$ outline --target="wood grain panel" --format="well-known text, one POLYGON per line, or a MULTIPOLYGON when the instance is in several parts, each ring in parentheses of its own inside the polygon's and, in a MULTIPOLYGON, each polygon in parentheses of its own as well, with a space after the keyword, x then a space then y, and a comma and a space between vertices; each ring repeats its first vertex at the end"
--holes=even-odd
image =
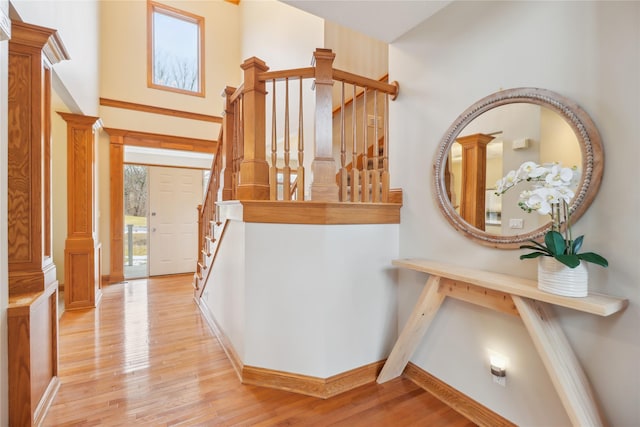
POLYGON ((511 294, 492 290, 462 282, 442 278, 439 291, 445 295, 450 297, 511 315, 515 316, 519 316, 518 311, 510 295, 511 294))
POLYGON ((437 313, 444 300, 445 296, 439 292, 439 283, 441 278, 437 276, 430 276, 409 317, 388 358, 386 363, 377 379, 378 384, 388 381, 401 375, 417 347, 437 313))
MULTIPOLYGON (((43 96, 42 115, 42 142, 44 157, 42 171, 42 182, 43 204, 43 222, 42 226, 43 244, 43 255, 46 262, 52 262, 52 253, 53 249, 52 242, 52 198, 51 194, 52 188, 52 167, 51 146, 52 142, 51 117, 51 78, 52 72, 50 66, 46 65, 42 68, 43 76, 43 83, 42 92, 43 96)), ((47 65, 47 60, 42 62, 47 65)))
POLYGON ((93 135, 90 129, 79 129, 76 127, 68 126, 70 151, 68 149, 68 159, 71 160, 71 167, 68 162, 68 181, 69 187, 68 191, 70 214, 68 214, 69 224, 68 235, 72 236, 76 234, 85 235, 93 231, 91 228, 92 223, 91 194, 93 186, 95 180, 91 173, 93 169, 93 160, 87 142, 91 143, 93 139, 93 135))
POLYGON ((100 105, 108 107, 119 108, 168 116, 215 123, 222 123, 223 117, 202 114, 198 113, 172 109, 142 104, 119 100, 110 99, 100 97, 100 105))
POLYGON ((327 399, 369 383, 373 383, 385 362, 380 361, 326 378, 322 378, 284 372, 244 365, 242 372, 242 383, 278 389, 320 398, 327 399))
POLYGON ((57 292, 53 292, 32 306, 30 311, 30 344, 32 349, 31 354, 31 377, 32 389, 31 404, 33 408, 36 408, 40 399, 44 394, 52 378, 56 376, 57 366, 57 362, 53 352, 53 348, 57 347, 56 334, 55 328, 51 321, 57 317, 52 312, 52 307, 50 302, 51 296, 55 300, 57 296, 57 292))
POLYGON ((303 224, 400 224, 400 216, 401 204, 389 203, 351 203, 329 202, 317 202, 307 201, 301 202, 246 200, 240 200, 243 207, 243 220, 247 222, 268 223, 303 224))
POLYGON ((32 139, 39 131, 39 124, 33 123, 31 106, 33 101, 32 97, 40 98, 32 92, 31 80, 33 72, 32 54, 15 52, 15 45, 9 56, 8 130, 8 238, 9 242, 8 249, 9 263, 35 263, 34 254, 39 251, 39 247, 33 247, 40 241, 32 235, 31 226, 39 221, 38 212, 33 212, 34 208, 33 203, 40 198, 40 187, 32 183, 32 176, 40 173, 39 165, 40 155, 39 151, 32 152, 32 139))
POLYGON ((58 354, 57 281, 53 281, 43 292, 11 297, 7 309, 9 368, 9 415, 10 425, 23 426, 38 425, 55 395, 59 384, 57 376, 58 366, 58 354))
POLYGON ((562 330, 560 322, 548 304, 520 297, 514 296, 513 298, 526 328, 547 371, 573 426, 591 426, 595 427, 608 425, 601 412, 588 378, 575 355, 567 338, 562 330))
POLYGON ((123 246, 124 240, 124 182, 123 171, 124 153, 123 136, 111 136, 109 160, 110 164, 110 236, 111 240, 110 249, 110 261, 111 265, 110 280, 116 282, 124 280, 124 250, 123 246))
POLYGON ((269 200, 270 193, 268 165, 265 159, 266 151, 265 141, 266 129, 265 119, 266 115, 265 102, 266 87, 265 82, 259 80, 258 74, 266 71, 270 68, 260 59, 253 57, 244 61, 241 67, 244 73, 244 84, 242 117, 235 117, 241 121, 241 128, 236 129, 243 134, 242 159, 240 165, 237 193, 237 199, 254 200, 269 200))
POLYGON ((535 280, 522 278, 510 275, 469 268, 463 266, 422 259, 402 259, 391 261, 394 266, 411 269, 457 281, 468 283, 489 289, 510 294, 514 296, 520 296, 602 316, 608 316, 624 309, 629 304, 627 299, 595 293, 591 293, 585 298, 573 298, 555 295, 539 290, 535 280))
POLYGON ((66 261, 65 270, 65 280, 66 284, 65 301, 65 309, 85 308, 93 306, 92 301, 92 297, 94 286, 93 274, 94 254, 93 248, 88 248, 91 250, 75 253, 69 249, 65 249, 65 257, 66 261))
POLYGON ((335 56, 332 50, 317 48, 312 56, 315 67, 315 123, 314 128, 315 132, 314 157, 311 167, 313 178, 310 191, 311 200, 333 202, 338 201, 339 194, 337 185, 335 180, 336 166, 333 156, 333 137, 332 133, 333 119, 332 110, 333 70, 332 66, 335 56))
POLYGON ((9 388, 9 405, 10 409, 9 420, 11 425, 21 425, 19 426, 31 425, 31 400, 30 377, 30 347, 29 343, 30 325, 29 312, 18 307, 8 307, 7 312, 8 344, 8 360, 9 372, 8 376, 9 388))
POLYGON ((100 267, 99 243, 95 239, 97 225, 95 219, 97 208, 95 190, 96 178, 95 174, 96 130, 101 125, 98 117, 67 113, 57 113, 67 122, 67 237, 65 241, 65 309, 70 310, 81 308, 95 307, 99 299, 100 278, 95 269, 100 267))
POLYGON ((111 137, 121 137, 123 145, 137 146, 155 148, 170 149, 206 153, 215 154, 218 141, 159 134, 121 129, 109 128, 103 128, 111 137))

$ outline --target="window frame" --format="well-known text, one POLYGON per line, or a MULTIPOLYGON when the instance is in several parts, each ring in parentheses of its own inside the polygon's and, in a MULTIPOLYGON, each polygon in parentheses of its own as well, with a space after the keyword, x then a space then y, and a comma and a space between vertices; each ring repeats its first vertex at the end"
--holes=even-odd
POLYGON ((204 17, 199 16, 152 0, 147 0, 147 87, 162 90, 194 96, 205 97, 205 53, 204 40, 205 28, 204 17), (198 91, 193 91, 154 83, 154 13, 159 13, 197 25, 199 31, 198 44, 198 91))

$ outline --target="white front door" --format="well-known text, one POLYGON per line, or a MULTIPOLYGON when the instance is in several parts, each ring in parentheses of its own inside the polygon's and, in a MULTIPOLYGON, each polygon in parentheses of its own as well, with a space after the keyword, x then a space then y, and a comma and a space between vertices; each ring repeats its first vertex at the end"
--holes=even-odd
POLYGON ((149 167, 149 235, 149 276, 194 272, 196 268, 198 249, 198 229, 197 206, 202 203, 202 171, 198 170, 166 167, 149 167))

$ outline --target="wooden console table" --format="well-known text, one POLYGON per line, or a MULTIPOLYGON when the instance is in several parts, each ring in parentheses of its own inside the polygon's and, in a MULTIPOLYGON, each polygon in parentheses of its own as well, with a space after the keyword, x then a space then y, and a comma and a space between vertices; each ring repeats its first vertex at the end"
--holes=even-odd
POLYGON ((583 298, 572 298, 555 295, 538 290, 536 281, 513 276, 472 269, 421 259, 393 260, 393 265, 425 273, 430 275, 418 300, 376 382, 382 383, 397 377, 402 373, 446 297, 450 297, 516 316, 521 318, 545 366, 554 386, 573 425, 578 426, 603 426, 604 422, 596 404, 589 382, 577 359, 549 304, 561 306, 602 316, 608 316, 624 309, 629 300, 593 293, 583 298))

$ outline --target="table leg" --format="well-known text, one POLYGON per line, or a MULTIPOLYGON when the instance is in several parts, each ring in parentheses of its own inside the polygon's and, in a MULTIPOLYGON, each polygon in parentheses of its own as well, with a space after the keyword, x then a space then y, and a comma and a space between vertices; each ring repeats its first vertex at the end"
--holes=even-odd
POLYGON ((582 368, 549 305, 542 302, 512 295, 513 300, 540 356, 565 409, 571 421, 574 426, 603 426, 604 424, 595 401, 589 382, 582 368))
POLYGON ((439 292, 439 287, 440 277, 431 275, 426 283, 424 288, 410 316, 379 375, 377 379, 377 383, 383 383, 401 375, 409 360, 413 354, 423 337, 441 305, 446 295, 439 292))

